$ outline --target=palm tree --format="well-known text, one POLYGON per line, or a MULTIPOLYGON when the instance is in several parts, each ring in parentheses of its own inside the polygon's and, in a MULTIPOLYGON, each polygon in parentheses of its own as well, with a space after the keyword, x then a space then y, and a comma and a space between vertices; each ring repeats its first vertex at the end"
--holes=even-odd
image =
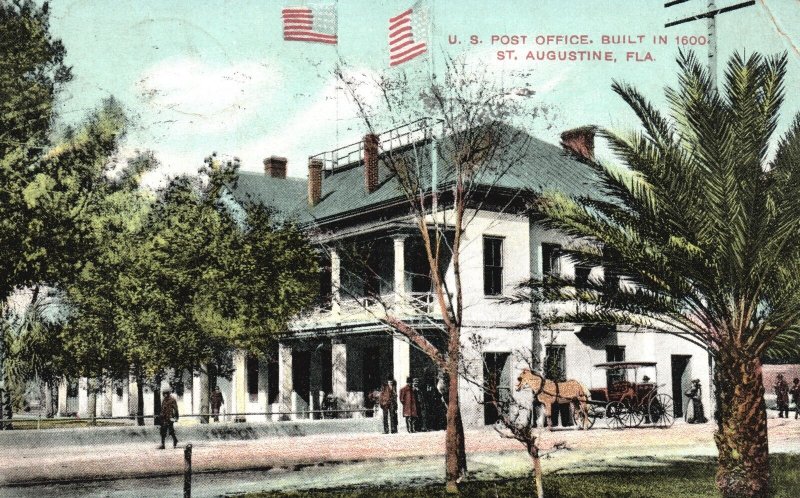
POLYGON ((681 53, 678 59, 680 69, 678 86, 665 90, 671 113, 665 117, 631 86, 614 82, 613 89, 636 112, 644 131, 625 133, 600 131, 624 167, 585 161, 596 171, 603 198, 571 198, 550 191, 538 199, 535 208, 544 214, 546 224, 585 242, 569 253, 579 264, 604 265, 607 279, 576 290, 573 281, 551 277, 529 283, 525 292, 551 302, 577 300, 584 305, 550 318, 558 321, 627 324, 679 335, 706 348, 714 358, 714 384, 717 400, 718 486, 724 497, 767 496, 769 480, 767 425, 761 358, 769 348, 778 355, 783 349, 797 349, 800 307, 800 116, 770 152, 784 93, 785 55, 773 57, 733 55, 728 65, 722 91, 716 91, 706 70, 692 53, 681 53))

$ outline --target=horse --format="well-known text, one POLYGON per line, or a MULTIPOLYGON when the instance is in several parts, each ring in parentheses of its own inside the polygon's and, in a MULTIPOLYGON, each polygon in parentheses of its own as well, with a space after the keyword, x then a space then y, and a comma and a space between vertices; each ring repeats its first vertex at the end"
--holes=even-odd
POLYGON ((568 402, 574 405, 581 412, 583 423, 580 427, 585 430, 589 421, 587 408, 589 393, 581 383, 575 380, 567 380, 563 382, 556 382, 544 379, 541 375, 535 373, 528 369, 524 369, 518 377, 516 390, 519 391, 528 386, 533 392, 536 398, 545 408, 545 415, 548 419, 548 425, 551 431, 553 426, 551 412, 553 404, 568 402))

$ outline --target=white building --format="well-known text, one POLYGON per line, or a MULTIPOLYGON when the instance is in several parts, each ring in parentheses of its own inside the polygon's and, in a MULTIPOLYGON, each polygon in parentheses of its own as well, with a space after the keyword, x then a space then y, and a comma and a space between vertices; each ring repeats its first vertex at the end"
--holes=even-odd
MULTIPOLYGON (((407 376, 419 377, 425 386, 435 386, 438 374, 432 363, 400 334, 391 332, 378 318, 388 311, 419 328, 435 343, 441 318, 430 288, 429 269, 406 198, 378 152, 378 138, 369 134, 362 143, 310 158, 308 179, 286 178, 286 160, 274 156, 265 160, 265 174, 241 173, 238 184, 230 189, 231 198, 239 203, 260 202, 305 226, 319 247, 323 265, 319 305, 296 319, 267 358, 253 358, 241 353, 235 355, 233 379, 220 381, 228 412, 244 414, 235 418, 250 420, 317 418, 325 396, 332 394, 344 417, 372 416, 369 395, 391 376, 402 386, 407 376)), ((494 423, 493 409, 483 404, 482 380, 491 370, 499 374, 503 388, 512 393, 518 372, 529 365, 547 365, 552 376, 576 379, 591 388, 605 387, 615 378, 594 365, 609 361, 656 361, 660 391, 674 397, 676 416, 682 416, 690 381, 696 377, 703 381, 706 411, 710 409, 708 353, 680 337, 661 333, 565 324, 535 332, 526 327, 532 316, 531 304, 502 304, 500 298, 510 296, 520 282, 551 271, 579 279, 602 277, 602 268, 578 268, 558 250, 573 243, 562 234, 545 229, 535 214, 527 212, 519 192, 534 193, 557 189, 569 195, 598 195, 593 174, 587 166, 556 146, 532 138, 524 156, 487 188, 484 202, 464 231, 461 258, 464 305, 462 346, 467 376, 478 382, 461 382, 462 416, 467 427, 494 423)), ((199 413, 199 380, 186 374, 180 405, 186 413, 199 413)), ((585 129, 564 134, 564 144, 574 152, 592 154, 593 131, 585 129)), ((442 203, 446 206, 447 175, 441 174, 442 203)), ((453 280, 452 262, 445 259, 446 279, 453 280)), ((135 389, 125 389, 117 401, 130 400, 135 389)), ((428 144, 424 141, 414 143, 425 151, 428 144)), ((145 410, 152 413, 152 403, 148 401, 145 410)))

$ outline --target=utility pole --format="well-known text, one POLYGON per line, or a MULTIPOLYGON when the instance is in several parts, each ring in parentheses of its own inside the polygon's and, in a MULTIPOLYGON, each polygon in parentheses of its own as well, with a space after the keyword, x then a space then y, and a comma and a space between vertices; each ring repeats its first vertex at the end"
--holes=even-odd
MULTIPOLYGON (((722 14, 743 8, 755 5, 755 0, 750 0, 741 2, 718 9, 715 0, 708 0, 706 12, 699 14, 668 22, 664 25, 666 29, 678 25, 703 19, 707 19, 707 27, 708 39, 707 43, 708 51, 708 67, 710 80, 713 88, 716 91, 718 87, 717 76, 717 47, 716 16, 722 14)), ((708 357, 709 378, 708 378, 710 410, 715 420, 719 421, 718 417, 716 393, 713 391, 714 363, 714 359, 712 354, 709 350, 708 357)), ((670 0, 665 2, 664 7, 668 8, 691 1, 689 0, 670 0)))
MULTIPOLYGON (((715 0, 708 0, 706 12, 665 23, 665 29, 682 24, 699 20, 706 19, 707 21, 708 41, 707 45, 708 49, 708 65, 709 73, 712 84, 715 89, 717 88, 717 48, 716 17, 721 14, 747 7, 755 5, 755 0, 749 0, 717 9, 715 0)), ((663 7, 668 8, 691 1, 689 0, 670 0, 665 3, 663 7)))

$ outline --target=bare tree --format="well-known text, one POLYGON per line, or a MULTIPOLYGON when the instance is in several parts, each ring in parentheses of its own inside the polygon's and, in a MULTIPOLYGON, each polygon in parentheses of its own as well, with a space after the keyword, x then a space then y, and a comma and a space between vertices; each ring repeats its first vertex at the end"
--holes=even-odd
POLYGON ((522 190, 502 187, 501 180, 513 164, 522 158, 531 136, 514 124, 529 123, 549 110, 531 105, 529 98, 533 93, 515 91, 494 80, 486 68, 475 71, 462 60, 445 59, 442 79, 397 72, 365 81, 363 73, 355 75, 339 66, 337 76, 356 105, 374 144, 379 148, 379 159, 396 179, 396 183, 407 201, 410 216, 418 230, 429 269, 430 286, 440 318, 433 328, 440 337, 434 338, 418 325, 406 320, 390 306, 377 318, 404 336, 446 375, 446 482, 448 492, 455 492, 466 469, 463 426, 460 412, 459 379, 461 375, 464 307, 461 256, 466 228, 481 210, 490 208, 502 212, 521 202, 522 190), (379 130, 391 130, 378 137, 379 130))

